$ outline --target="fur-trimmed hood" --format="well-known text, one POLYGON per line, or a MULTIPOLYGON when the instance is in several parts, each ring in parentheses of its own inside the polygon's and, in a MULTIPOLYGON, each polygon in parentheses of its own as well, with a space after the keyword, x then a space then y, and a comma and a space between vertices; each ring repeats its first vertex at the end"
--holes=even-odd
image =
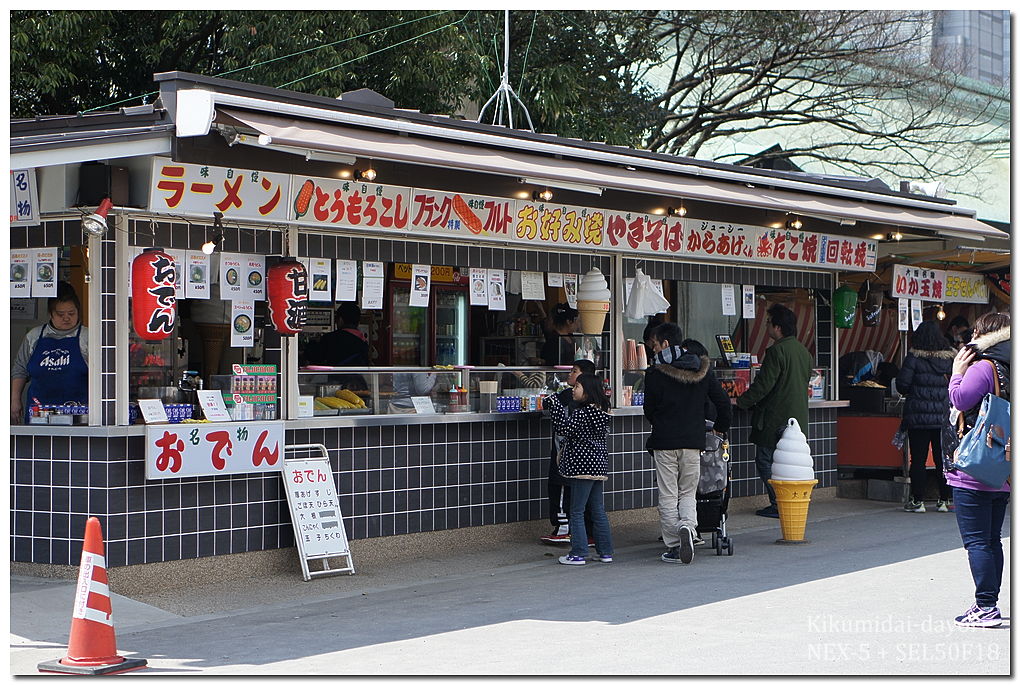
POLYGON ((700 382, 706 377, 710 367, 710 359, 706 356, 697 356, 690 354, 686 354, 671 364, 656 363, 652 368, 658 370, 671 379, 684 384, 696 384, 700 382))
POLYGON ((985 335, 972 339, 971 345, 980 352, 982 352, 999 343, 1010 340, 1010 326, 1006 326, 996 331, 991 332, 985 335))
POLYGON ((956 350, 941 350, 933 351, 916 349, 910 348, 908 353, 918 358, 929 359, 947 359, 952 360, 956 355, 956 350))

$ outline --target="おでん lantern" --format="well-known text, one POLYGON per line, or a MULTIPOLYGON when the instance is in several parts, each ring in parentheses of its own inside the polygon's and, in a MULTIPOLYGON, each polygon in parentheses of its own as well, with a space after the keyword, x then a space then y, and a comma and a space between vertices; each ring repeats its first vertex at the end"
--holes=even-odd
POLYGON ((155 341, 163 340, 171 335, 177 316, 177 308, 175 287, 176 281, 176 273, 174 260, 160 248, 148 248, 134 258, 131 269, 132 287, 132 318, 134 329, 138 336, 144 340, 155 341))
POLYGON ((267 277, 268 283, 268 303, 270 318, 275 329, 282 335, 293 335, 300 332, 305 322, 308 293, 308 275, 303 264, 295 259, 285 258, 269 269, 267 277))

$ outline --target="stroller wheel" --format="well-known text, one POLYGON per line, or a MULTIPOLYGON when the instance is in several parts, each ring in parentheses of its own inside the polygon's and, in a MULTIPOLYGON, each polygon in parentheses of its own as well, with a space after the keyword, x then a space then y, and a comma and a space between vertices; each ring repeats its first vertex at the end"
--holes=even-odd
POLYGON ((716 554, 717 556, 721 556, 723 552, 723 543, 721 539, 720 539, 716 547, 716 554))
POLYGON ((727 555, 732 557, 733 553, 733 544, 732 540, 729 540, 727 544, 727 555))
POLYGON ((719 543, 718 535, 715 531, 712 534, 712 548, 714 549, 718 549, 719 543))

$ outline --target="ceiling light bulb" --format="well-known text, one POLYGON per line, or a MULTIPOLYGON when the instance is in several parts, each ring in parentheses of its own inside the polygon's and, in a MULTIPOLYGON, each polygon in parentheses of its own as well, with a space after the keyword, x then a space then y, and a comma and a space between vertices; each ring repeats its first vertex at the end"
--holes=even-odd
POLYGON ((211 255, 215 251, 216 243, 212 241, 206 241, 201 247, 202 252, 207 255, 211 255))
POLYGON ((940 321, 945 319, 946 318, 946 314, 944 310, 942 305, 939 305, 939 308, 937 313, 937 317, 940 321))
POLYGON ((532 196, 534 201, 539 201, 548 202, 552 200, 553 196, 552 191, 547 188, 545 190, 539 191, 534 192, 532 196))
POLYGON ((376 179, 377 173, 373 168, 370 167, 364 170, 356 172, 356 180, 368 181, 370 182, 376 179))

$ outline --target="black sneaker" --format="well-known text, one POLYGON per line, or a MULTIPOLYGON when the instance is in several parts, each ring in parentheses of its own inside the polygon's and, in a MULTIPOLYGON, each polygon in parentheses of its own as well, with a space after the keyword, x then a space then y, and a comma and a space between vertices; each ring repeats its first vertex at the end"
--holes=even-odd
POLYGON ((770 505, 756 511, 755 514, 759 516, 773 518, 779 518, 779 513, 777 507, 774 505, 770 505))
POLYGON ((672 547, 666 552, 661 555, 661 560, 668 563, 681 563, 679 553, 679 547, 672 547))
POLYGON ((694 558, 694 550, 693 531, 688 527, 684 526, 680 530, 679 561, 684 564, 690 564, 694 558))

